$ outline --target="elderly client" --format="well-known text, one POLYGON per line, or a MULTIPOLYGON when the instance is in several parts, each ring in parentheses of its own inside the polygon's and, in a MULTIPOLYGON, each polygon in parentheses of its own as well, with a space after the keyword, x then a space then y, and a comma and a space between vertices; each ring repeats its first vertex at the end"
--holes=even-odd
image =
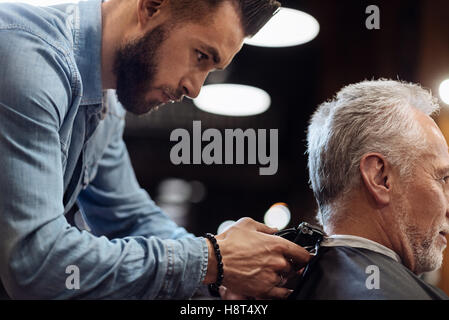
POLYGON ((298 299, 448 299, 442 291, 422 281, 418 276, 441 267, 442 255, 447 243, 446 236, 449 231, 449 159, 448 146, 441 132, 431 116, 440 110, 433 96, 418 85, 385 80, 363 82, 343 88, 333 100, 322 104, 312 117, 308 132, 308 147, 310 182, 319 207, 318 216, 328 236, 307 269, 293 296, 298 299))

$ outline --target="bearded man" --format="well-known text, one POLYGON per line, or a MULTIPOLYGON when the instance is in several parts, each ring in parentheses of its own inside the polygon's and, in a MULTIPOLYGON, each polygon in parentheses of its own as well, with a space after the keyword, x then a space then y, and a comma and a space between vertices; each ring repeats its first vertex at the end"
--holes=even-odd
POLYGON ((215 238, 195 237, 169 219, 138 184, 122 137, 126 110, 138 115, 147 113, 166 103, 197 96, 209 72, 226 68, 242 46, 245 38, 253 35, 278 11, 279 3, 273 0, 113 0, 103 3, 99 0, 89 0, 73 4, 39 7, 22 4, 0 4, 0 168, 0 277, 9 297, 23 299, 179 299, 191 297, 201 284, 223 285, 231 291, 243 295, 267 298, 284 298, 291 292, 282 286, 284 277, 303 265, 310 258, 305 250, 273 235, 276 231, 247 217, 215 238), (91 231, 80 230, 70 223, 77 206, 91 231))

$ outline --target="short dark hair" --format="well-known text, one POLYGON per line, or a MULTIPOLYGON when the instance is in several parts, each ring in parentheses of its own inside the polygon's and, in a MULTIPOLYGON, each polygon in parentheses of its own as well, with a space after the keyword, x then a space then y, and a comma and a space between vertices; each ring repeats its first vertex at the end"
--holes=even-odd
POLYGON ((236 7, 240 15, 242 27, 245 35, 245 37, 253 37, 277 12, 282 4, 275 0, 170 0, 173 15, 179 22, 179 19, 194 20, 200 20, 204 18, 207 13, 215 9, 226 1, 231 1, 236 7))

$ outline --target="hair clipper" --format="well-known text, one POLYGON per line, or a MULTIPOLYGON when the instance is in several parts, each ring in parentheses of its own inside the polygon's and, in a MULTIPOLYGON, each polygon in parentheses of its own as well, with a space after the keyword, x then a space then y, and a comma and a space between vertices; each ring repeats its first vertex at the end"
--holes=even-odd
POLYGON ((317 227, 303 221, 298 227, 283 230, 274 234, 279 236, 295 243, 299 245, 304 248, 312 254, 316 254, 321 242, 325 237, 325 233, 321 228, 317 227))

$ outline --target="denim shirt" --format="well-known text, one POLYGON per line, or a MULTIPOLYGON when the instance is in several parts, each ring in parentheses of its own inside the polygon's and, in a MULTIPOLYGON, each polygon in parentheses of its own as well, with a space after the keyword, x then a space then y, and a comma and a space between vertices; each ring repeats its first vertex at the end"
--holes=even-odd
POLYGON ((22 4, 0 4, 0 266, 0 277, 10 297, 23 299, 183 299, 191 297, 202 283, 207 270, 208 250, 205 238, 196 238, 170 220, 155 204, 137 182, 123 138, 125 109, 118 103, 114 90, 103 91, 101 79, 101 41, 102 35, 101 0, 91 0, 43 8, 22 4), (69 224, 65 216, 76 203, 91 231, 81 230, 69 224))

